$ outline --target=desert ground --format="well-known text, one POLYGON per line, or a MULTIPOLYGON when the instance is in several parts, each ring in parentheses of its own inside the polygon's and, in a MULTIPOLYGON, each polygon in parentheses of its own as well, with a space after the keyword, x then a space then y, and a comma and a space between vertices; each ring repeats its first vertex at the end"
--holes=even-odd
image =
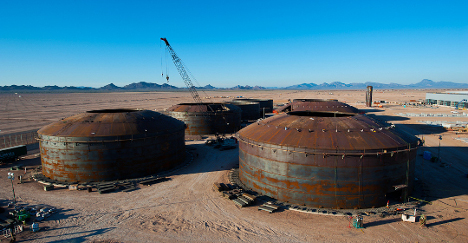
MULTIPOLYGON (((382 108, 365 108, 365 91, 206 91, 200 93, 204 101, 219 102, 232 99, 227 97, 264 98, 273 99, 275 104, 280 104, 296 98, 335 99, 347 103, 389 122, 394 123, 397 127, 424 139, 426 145, 417 152, 430 151, 437 156, 440 141, 440 157, 442 162, 429 162, 418 155, 416 165, 416 183, 412 197, 427 201, 419 206, 420 212, 428 217, 427 227, 421 227, 418 223, 402 222, 400 215, 391 215, 383 218, 376 215, 364 216, 364 229, 349 227, 348 217, 321 215, 284 210, 270 214, 253 207, 239 208, 211 188, 214 182, 228 182, 228 172, 238 164, 238 149, 221 151, 205 145, 203 140, 187 141, 187 151, 195 155, 189 165, 177 170, 169 176, 170 180, 129 192, 118 192, 106 194, 64 189, 44 191, 42 185, 34 181, 14 185, 17 200, 20 205, 40 205, 57 208, 56 213, 40 223, 41 231, 34 233, 27 230, 17 235, 17 242, 468 242, 468 163, 466 157, 468 153, 468 144, 458 138, 468 138, 468 134, 449 131, 425 124, 426 120, 457 121, 468 122, 468 117, 408 117, 401 114, 412 113, 438 113, 450 115, 453 109, 445 107, 402 106, 411 100, 424 100, 427 90, 374 90, 374 100, 386 100, 382 108)), ((91 110, 123 108, 137 108, 162 111, 177 103, 193 102, 188 92, 131 92, 125 93, 26 93, 22 94, 0 93, 0 136, 39 128, 68 116, 91 110)), ((0 165, 0 206, 6 208, 7 203, 13 199, 10 180, 6 178, 12 164, 0 165)), ((38 144, 28 146, 28 155, 17 162, 27 168, 26 178, 40 163, 38 144)), ((10 241, 1 236, 4 243, 10 241)))

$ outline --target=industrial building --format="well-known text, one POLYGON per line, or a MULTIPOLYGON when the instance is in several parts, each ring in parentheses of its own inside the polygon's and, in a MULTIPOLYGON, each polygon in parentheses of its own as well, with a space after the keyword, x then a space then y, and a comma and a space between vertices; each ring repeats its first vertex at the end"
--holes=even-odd
POLYGON ((379 207, 385 205, 389 197, 404 198, 412 191, 416 156, 420 141, 414 136, 399 131, 389 124, 383 123, 364 115, 348 113, 319 111, 315 112, 303 111, 292 111, 255 122, 238 132, 239 146, 239 179, 247 188, 281 201, 313 207, 336 208, 346 209, 379 207))
POLYGON ((168 115, 185 123, 186 125, 185 135, 201 135, 220 134, 235 133, 241 128, 241 109, 236 106, 231 104, 217 103, 181 103, 171 107, 166 111, 168 115))
POLYGON ((95 110, 68 117, 44 127, 38 131, 43 175, 51 180, 68 183, 108 181, 135 178, 150 175, 174 168, 185 161, 185 140, 184 136, 185 124, 178 120, 154 111, 127 109, 112 109, 110 110, 95 110))
POLYGON ((426 93, 426 102, 427 104, 453 107, 457 107, 457 104, 459 109, 464 109, 468 108, 468 91, 446 91, 448 92, 440 93, 426 93))

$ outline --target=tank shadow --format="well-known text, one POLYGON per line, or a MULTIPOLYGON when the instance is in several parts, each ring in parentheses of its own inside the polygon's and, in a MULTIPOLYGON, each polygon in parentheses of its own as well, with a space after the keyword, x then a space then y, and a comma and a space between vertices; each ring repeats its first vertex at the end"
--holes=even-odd
POLYGON ((403 121, 410 120, 410 118, 400 116, 382 115, 377 115, 371 114, 367 116, 377 119, 377 120, 387 122, 392 121, 403 121))
POLYGON ((401 221, 401 218, 392 218, 394 219, 379 220, 367 223, 364 224, 365 228, 377 226, 391 223, 401 221))
POLYGON ((192 144, 186 146, 186 150, 190 153, 193 159, 189 164, 184 165, 180 168, 176 169, 171 175, 175 175, 190 174, 210 172, 221 171, 227 171, 233 168, 238 165, 238 147, 232 149, 226 150, 221 150, 217 148, 203 144, 192 144))
POLYGON ((418 135, 437 134, 445 132, 447 131, 444 127, 440 126, 425 124, 395 124, 396 127, 405 131, 413 135, 418 135))
MULTIPOLYGON (((446 131, 445 127, 427 124, 415 123, 413 124, 394 124, 397 129, 400 129, 410 134, 415 135, 436 134, 441 133, 446 131)), ((398 116, 380 115, 370 114, 368 116, 373 118, 381 122, 386 123, 393 121, 405 121, 410 120, 410 119, 406 117, 398 116)))
POLYGON ((384 110, 370 108, 366 108, 362 109, 362 108, 358 110, 361 112, 367 113, 370 112, 383 112, 384 110))
POLYGON ((415 180, 412 196, 416 198, 428 201, 454 197, 456 196, 468 194, 468 184, 466 183, 468 170, 463 160, 468 152, 468 147, 456 147, 444 146, 440 148, 440 160, 435 159, 427 160, 423 158, 424 151, 431 152, 432 157, 438 157, 439 151, 439 147, 423 147, 419 149, 415 167, 415 180))
POLYGON ((49 236, 34 238, 36 240, 44 240, 51 243, 73 243, 90 242, 90 241, 89 237, 97 235, 101 235, 106 233, 114 229, 116 227, 107 227, 109 228, 97 229, 98 230, 81 231, 70 233, 61 234, 60 237, 62 238, 66 238, 68 239, 55 240, 51 240, 51 238, 55 238, 55 236, 49 236), (81 235, 83 236, 73 237, 75 235, 81 235))

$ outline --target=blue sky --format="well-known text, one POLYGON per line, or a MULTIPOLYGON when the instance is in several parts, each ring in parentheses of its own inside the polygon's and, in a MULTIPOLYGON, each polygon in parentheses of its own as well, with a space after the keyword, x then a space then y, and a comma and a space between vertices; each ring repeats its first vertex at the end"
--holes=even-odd
POLYGON ((112 82, 118 86, 140 81, 164 83, 161 72, 166 73, 166 61, 171 85, 183 87, 183 82, 170 59, 166 59, 159 38, 166 37, 174 49, 202 86, 209 84, 219 87, 230 87, 235 85, 286 86, 303 83, 344 82, 373 82, 410 84, 426 79, 468 83, 468 1, 243 1, 24 1, 0 0, 0 85, 44 85, 101 87, 112 82))

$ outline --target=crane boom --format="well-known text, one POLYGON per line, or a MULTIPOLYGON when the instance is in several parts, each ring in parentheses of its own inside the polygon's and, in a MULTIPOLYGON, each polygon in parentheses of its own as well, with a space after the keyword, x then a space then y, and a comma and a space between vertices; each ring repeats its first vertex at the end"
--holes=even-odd
POLYGON ((459 108, 460 103, 462 103, 466 102, 464 103, 468 102, 467 99, 465 99, 461 100, 461 101, 457 103, 456 108, 457 111, 459 108))
MULTIPOLYGON (((203 103, 190 78, 186 71, 181 59, 179 58, 169 43, 166 38, 160 38, 161 40, 165 42, 167 49, 168 50, 177 69, 180 75, 184 81, 192 96, 196 103, 203 105, 203 103)), ((208 107, 211 109, 210 105, 208 107)))

